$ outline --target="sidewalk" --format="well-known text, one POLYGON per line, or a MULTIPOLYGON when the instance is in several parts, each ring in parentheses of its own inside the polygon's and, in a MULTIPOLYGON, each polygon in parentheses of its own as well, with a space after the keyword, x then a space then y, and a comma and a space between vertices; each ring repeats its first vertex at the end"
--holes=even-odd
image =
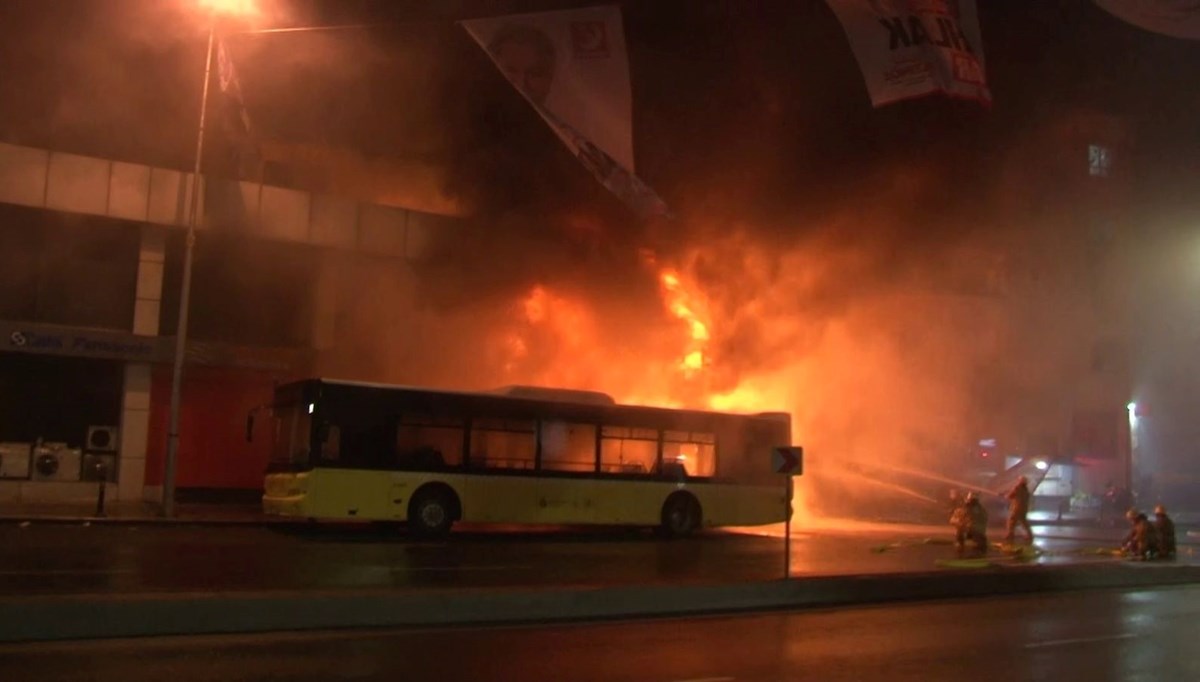
POLYGON ((0 522, 118 523, 211 524, 265 524, 298 523, 304 520, 265 515, 258 504, 224 503, 177 503, 175 515, 171 518, 164 517, 160 505, 156 503, 137 501, 133 502, 116 502, 105 505, 103 516, 98 516, 95 504, 80 503, 0 503, 0 522))
MULTIPOLYGON (((1094 513, 1080 512, 1069 512, 1059 516, 1056 512, 1036 510, 1030 512, 1028 516, 1031 523, 1050 526, 1056 525, 1112 527, 1126 528, 1127 523, 1123 518, 1107 519, 1102 519, 1094 513)), ((1168 513, 1177 526, 1200 526, 1200 512, 1192 511, 1178 511, 1167 509, 1168 513)), ((1151 514, 1153 509, 1147 509, 1144 513, 1151 514)))
MULTIPOLYGON (((163 516, 160 503, 144 501, 120 501, 105 504, 103 516, 98 516, 95 504, 83 502, 0 502, 0 523, 28 522, 47 523, 158 524, 225 525, 274 525, 307 523, 306 519, 266 515, 259 504, 241 501, 177 502, 175 515, 171 519, 163 516)), ((1029 520, 1036 526, 1070 529, 1125 530, 1127 524, 1123 519, 1103 520, 1092 515, 1068 513, 1059 518, 1056 512, 1035 510, 1029 514, 1029 520)), ((1200 536, 1200 512, 1172 512, 1172 517, 1179 528, 1180 543, 1195 542, 1200 536)), ((875 519, 880 526, 907 526, 915 524, 932 529, 944 527, 925 518, 918 522, 911 519, 875 519)), ((993 527, 1002 527, 1002 520, 993 519, 993 527)), ((794 532, 803 532, 803 526, 793 526, 794 532)))

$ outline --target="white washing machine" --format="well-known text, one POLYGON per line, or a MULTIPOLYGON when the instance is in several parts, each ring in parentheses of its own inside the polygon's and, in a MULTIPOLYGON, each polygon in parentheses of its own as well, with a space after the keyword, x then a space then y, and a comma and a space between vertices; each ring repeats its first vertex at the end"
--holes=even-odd
POLYGON ((64 443, 44 443, 40 446, 34 447, 31 462, 32 474, 31 478, 36 481, 80 481, 82 450, 78 448, 70 448, 64 443))
POLYGON ((0 479, 28 479, 30 474, 30 464, 33 443, 3 442, 0 445, 0 479))

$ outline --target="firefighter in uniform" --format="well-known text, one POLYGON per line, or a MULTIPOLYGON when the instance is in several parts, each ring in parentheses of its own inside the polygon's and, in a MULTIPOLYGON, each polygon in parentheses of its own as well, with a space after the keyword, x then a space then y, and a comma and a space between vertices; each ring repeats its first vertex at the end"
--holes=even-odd
POLYGON ((987 512, 978 499, 976 493, 970 492, 965 496, 963 504, 956 509, 951 517, 950 522, 955 528, 956 536, 955 544, 958 555, 963 556, 966 552, 966 542, 973 542, 975 554, 985 555, 987 551, 987 539, 986 535, 987 521, 987 512))
POLYGON ((1009 501, 1009 512, 1006 527, 1005 543, 1011 543, 1014 539, 1014 532, 1017 525, 1023 527, 1031 544, 1033 540, 1033 534, 1027 516, 1029 511, 1031 494, 1028 485, 1028 479, 1024 476, 1020 476, 1014 486, 1005 496, 1009 501))
POLYGON ((1158 533, 1159 547, 1159 556, 1163 558, 1174 558, 1176 554, 1176 549, 1175 526, 1172 519, 1168 516, 1164 506, 1160 504, 1156 506, 1154 511, 1155 517, 1154 526, 1158 533))
POLYGON ((1145 514, 1131 510, 1127 516, 1132 516, 1133 527, 1124 548, 1126 555, 1139 560, 1147 560, 1157 558, 1159 550, 1158 532, 1154 524, 1150 522, 1145 514))

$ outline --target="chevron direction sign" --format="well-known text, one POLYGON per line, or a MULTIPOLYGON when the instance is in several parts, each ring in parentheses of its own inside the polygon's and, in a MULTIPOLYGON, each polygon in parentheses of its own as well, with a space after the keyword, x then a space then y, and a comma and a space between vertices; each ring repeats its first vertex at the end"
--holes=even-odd
POLYGON ((801 475, 803 472, 803 448, 798 446, 779 446, 772 449, 772 471, 777 474, 796 475, 801 475))

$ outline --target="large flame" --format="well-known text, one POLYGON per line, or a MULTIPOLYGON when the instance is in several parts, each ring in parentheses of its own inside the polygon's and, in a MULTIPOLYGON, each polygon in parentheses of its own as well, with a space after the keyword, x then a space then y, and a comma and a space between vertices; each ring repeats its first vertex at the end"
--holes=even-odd
POLYGON ((680 368, 686 378, 694 378, 708 365, 707 344, 710 339, 709 323, 702 319, 701 311, 705 308, 703 296, 692 287, 685 287, 678 272, 672 268, 664 268, 659 274, 659 280, 666 309, 675 317, 686 324, 687 336, 681 357, 678 362, 680 368))
MULTIPOLYGON (((648 346, 633 348, 614 347, 621 333, 610 325, 605 325, 594 303, 585 297, 551 289, 547 284, 535 284, 512 307, 512 319, 501 337, 501 356, 509 382, 598 390, 610 393, 621 402, 677 407, 695 405, 695 401, 680 400, 672 384, 688 373, 678 349, 648 341, 655 333, 646 333, 648 346)), ((646 327, 652 327, 660 321, 652 320, 646 327)))
MULTIPOLYGON (((542 282, 531 287, 513 307, 514 321, 501 336, 503 364, 510 380, 606 391, 623 403, 747 412, 786 409, 788 394, 769 381, 749 379, 730 382, 726 377, 737 373, 731 366, 720 364, 712 348, 719 335, 726 338, 745 321, 737 316, 729 317, 730 329, 724 329, 712 318, 713 297, 687 269, 696 265, 698 250, 678 263, 664 263, 662 259, 647 251, 643 253, 643 264, 658 283, 659 314, 635 326, 616 330, 599 303, 588 296, 557 291, 542 282)), ((760 302, 742 310, 742 315, 758 316, 763 306, 760 302)))

